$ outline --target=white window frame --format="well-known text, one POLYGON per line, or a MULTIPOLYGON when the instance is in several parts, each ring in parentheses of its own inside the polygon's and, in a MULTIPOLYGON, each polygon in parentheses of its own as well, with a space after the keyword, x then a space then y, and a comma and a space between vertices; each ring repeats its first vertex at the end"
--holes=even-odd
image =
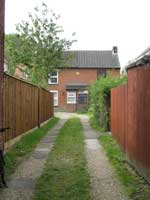
POLYGON ((67 94, 67 104, 76 104, 76 92, 74 91, 68 91, 67 94), (69 98, 74 98, 74 101, 70 101, 69 98))
POLYGON ((53 97, 54 99, 53 100, 55 108, 57 106, 58 106, 58 91, 56 90, 50 90, 51 93, 53 93, 53 97), (55 98, 54 93, 56 93, 57 95, 55 98), (57 103, 55 105, 55 99, 57 103))
POLYGON ((48 84, 54 85, 58 84, 58 70, 57 73, 56 71, 57 75, 52 76, 49 74, 48 84), (51 78, 57 78, 57 82, 55 83, 51 82, 51 78))
POLYGON ((29 76, 28 76, 27 72, 23 72, 23 77, 26 81, 27 80, 29 76))
POLYGON ((77 93, 79 94, 88 94, 88 91, 86 90, 85 91, 81 91, 77 93))

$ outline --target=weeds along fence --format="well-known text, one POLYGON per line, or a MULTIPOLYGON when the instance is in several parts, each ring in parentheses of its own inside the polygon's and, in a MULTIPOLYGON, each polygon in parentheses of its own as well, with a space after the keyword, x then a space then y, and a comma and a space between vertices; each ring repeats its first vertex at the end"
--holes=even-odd
POLYGON ((115 88, 111 90, 111 129, 114 136, 117 140, 120 145, 125 152, 128 160, 145 179, 150 183, 150 64, 146 64, 144 65, 138 66, 128 69, 128 84, 120 87, 115 88))
POLYGON ((43 122, 49 119, 53 116, 53 95, 45 89, 41 88, 29 83, 16 78, 6 74, 4 76, 4 91, 3 118, 3 127, 8 127, 10 128, 4 132, 6 133, 3 134, 5 142, 6 142, 28 131, 33 128, 38 126, 43 122))

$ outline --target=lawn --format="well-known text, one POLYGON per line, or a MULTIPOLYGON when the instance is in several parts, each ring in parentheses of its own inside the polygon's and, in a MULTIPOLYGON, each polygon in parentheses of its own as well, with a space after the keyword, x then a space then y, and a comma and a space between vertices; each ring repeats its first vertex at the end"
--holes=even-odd
POLYGON ((104 135, 100 136, 100 142, 103 146, 106 152, 106 154, 111 162, 118 176, 124 187, 126 192, 130 198, 130 199, 135 200, 149 200, 150 198, 150 185, 149 185, 144 181, 142 177, 141 177, 127 164, 125 159, 125 155, 121 150, 119 146, 113 138, 112 136, 108 135, 104 135))
POLYGON ((51 200, 49 199, 56 200, 90 200, 90 178, 87 169, 85 156, 84 149, 84 139, 81 122, 78 118, 73 118, 68 120, 59 132, 55 145, 50 153, 42 175, 37 181, 35 192, 34 200, 51 200))
POLYGON ((25 135, 10 149, 8 151, 5 155, 6 167, 6 176, 8 177, 14 172, 16 168, 25 157, 30 155, 30 154, 42 138, 42 137, 46 135, 49 130, 57 123, 59 119, 55 117, 54 117, 47 123, 41 127, 35 130, 30 133, 25 135))

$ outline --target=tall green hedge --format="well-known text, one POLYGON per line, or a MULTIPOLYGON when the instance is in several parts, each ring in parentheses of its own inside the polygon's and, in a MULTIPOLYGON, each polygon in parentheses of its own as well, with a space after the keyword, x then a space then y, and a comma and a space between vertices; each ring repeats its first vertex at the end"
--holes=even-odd
POLYGON ((90 109, 89 109, 92 114, 92 117, 95 124, 100 127, 104 131, 109 131, 109 124, 110 118, 109 114, 110 108, 110 93, 111 89, 118 86, 126 83, 127 82, 127 78, 126 76, 120 77, 115 77, 110 74, 105 77, 101 77, 93 84, 89 87, 90 99, 90 109))

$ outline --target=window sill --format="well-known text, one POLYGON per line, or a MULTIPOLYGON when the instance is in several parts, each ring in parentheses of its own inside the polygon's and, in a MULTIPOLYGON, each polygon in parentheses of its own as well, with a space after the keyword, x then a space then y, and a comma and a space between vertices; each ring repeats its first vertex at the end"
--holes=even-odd
POLYGON ((48 85, 58 85, 58 83, 48 83, 48 85))

